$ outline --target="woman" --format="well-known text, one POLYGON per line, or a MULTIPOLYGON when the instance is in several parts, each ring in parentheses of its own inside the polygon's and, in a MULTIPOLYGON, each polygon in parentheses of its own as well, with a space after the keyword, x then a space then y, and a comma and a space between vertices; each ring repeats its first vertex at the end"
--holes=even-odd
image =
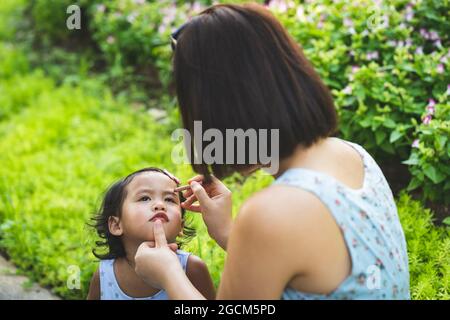
MULTIPOLYGON (((361 146, 331 136, 336 132, 337 118, 331 94, 297 45, 268 10, 256 4, 243 5, 216 5, 209 8, 183 26, 174 36, 174 69, 178 99, 185 128, 193 135, 194 120, 201 120, 204 128, 216 128, 223 133, 228 129, 279 129, 279 169, 274 183, 247 199, 233 222, 231 192, 218 180, 235 172, 250 174, 264 165, 214 163, 210 166, 214 176, 210 176, 206 163, 194 164, 193 168, 199 175, 191 179, 191 189, 185 192, 184 208, 201 213, 210 235, 228 254, 217 295, 219 299, 409 299, 409 278, 406 245, 392 193, 383 174, 373 159, 361 146)), ((171 299, 198 299, 203 298, 186 277, 175 255, 166 244, 163 225, 156 223, 154 231, 157 244, 155 248, 146 243, 141 245, 135 257, 137 273, 150 284, 165 289, 171 299)))

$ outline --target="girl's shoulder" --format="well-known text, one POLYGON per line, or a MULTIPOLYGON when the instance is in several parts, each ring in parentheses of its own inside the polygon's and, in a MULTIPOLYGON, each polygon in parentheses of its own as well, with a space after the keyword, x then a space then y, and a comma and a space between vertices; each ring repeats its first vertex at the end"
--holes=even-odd
POLYGON ((215 291, 213 283, 207 266, 205 262, 200 258, 192 254, 189 254, 187 263, 186 274, 190 281, 196 287, 199 292, 209 300, 211 299, 215 299, 215 291))

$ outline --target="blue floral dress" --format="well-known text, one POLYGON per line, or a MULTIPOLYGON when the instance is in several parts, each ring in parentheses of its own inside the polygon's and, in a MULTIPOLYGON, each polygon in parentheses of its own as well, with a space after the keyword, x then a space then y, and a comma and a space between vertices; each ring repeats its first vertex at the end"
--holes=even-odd
POLYGON ((374 160, 361 146, 354 143, 342 140, 350 145, 361 155, 364 165, 365 172, 363 188, 355 189, 347 187, 334 178, 323 173, 301 168, 290 168, 274 181, 274 184, 285 185, 301 188, 314 194, 324 203, 340 228, 345 240, 352 262, 351 274, 340 284, 338 288, 329 294, 315 294, 300 292, 291 288, 286 288, 281 299, 410 299, 408 259, 405 237, 399 219, 392 192, 381 170, 374 160))

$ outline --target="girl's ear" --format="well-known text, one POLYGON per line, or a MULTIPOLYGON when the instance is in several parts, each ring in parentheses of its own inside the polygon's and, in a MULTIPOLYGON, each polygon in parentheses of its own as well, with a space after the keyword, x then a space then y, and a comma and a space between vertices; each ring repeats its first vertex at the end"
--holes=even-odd
POLYGON ((108 225, 110 233, 116 236, 120 236, 123 234, 123 230, 121 226, 121 222, 119 218, 114 216, 110 216, 108 220, 108 225))

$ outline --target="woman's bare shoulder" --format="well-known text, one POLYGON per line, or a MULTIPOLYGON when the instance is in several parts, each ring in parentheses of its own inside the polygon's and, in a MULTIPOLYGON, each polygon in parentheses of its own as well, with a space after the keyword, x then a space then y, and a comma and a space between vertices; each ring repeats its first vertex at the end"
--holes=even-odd
MULTIPOLYGON (((237 229, 244 234, 246 239, 251 238, 253 243, 267 243, 269 238, 273 249, 290 247, 291 261, 296 267, 297 273, 306 272, 314 267, 315 260, 313 258, 317 252, 328 252, 329 248, 333 248, 332 242, 340 236, 339 229, 328 209, 315 195, 303 189, 278 185, 273 185, 252 195, 242 206, 236 221, 237 229)), ((267 246, 263 245, 262 249, 267 251, 267 246)))
POLYGON ((313 218, 317 218, 317 212, 326 212, 327 210, 326 206, 321 202, 319 198, 310 192, 302 189, 288 186, 278 185, 272 185, 259 191, 254 194, 244 202, 241 208, 241 212, 255 212, 259 216, 263 216, 267 219, 294 219, 295 221, 306 220, 313 218))

